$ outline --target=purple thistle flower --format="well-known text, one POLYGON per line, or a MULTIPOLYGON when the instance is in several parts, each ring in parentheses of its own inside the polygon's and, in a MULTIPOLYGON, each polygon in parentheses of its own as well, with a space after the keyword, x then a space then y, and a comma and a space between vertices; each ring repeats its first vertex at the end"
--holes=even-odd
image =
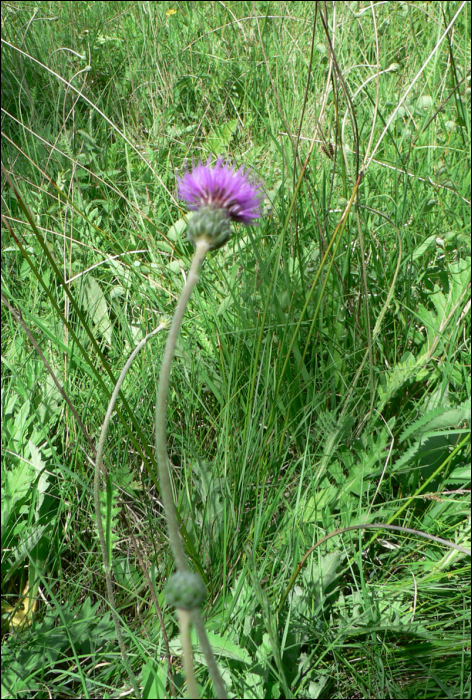
POLYGON ((243 166, 237 170, 219 158, 215 166, 209 167, 210 159, 204 166, 200 161, 191 172, 187 171, 178 181, 178 190, 180 198, 186 202, 190 209, 198 212, 189 221, 188 235, 194 244, 197 238, 206 238, 212 249, 221 247, 230 237, 230 221, 240 222, 247 225, 261 216, 261 205, 263 197, 262 185, 250 179, 243 166))
POLYGON ((188 204, 190 209, 197 210, 203 206, 211 206, 215 208, 222 208, 227 211, 231 220, 247 224, 261 216, 260 206, 262 198, 261 185, 250 181, 243 166, 236 171, 233 166, 225 164, 220 157, 214 167, 209 167, 210 159, 205 166, 201 162, 190 172, 186 172, 178 181, 179 196, 188 204))

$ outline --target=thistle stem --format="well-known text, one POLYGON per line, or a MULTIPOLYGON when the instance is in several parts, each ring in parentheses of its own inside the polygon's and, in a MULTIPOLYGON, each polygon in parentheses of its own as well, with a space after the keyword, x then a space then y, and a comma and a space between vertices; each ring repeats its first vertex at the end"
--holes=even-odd
POLYGON ((190 632, 191 614, 189 610, 177 609, 179 621, 181 639, 183 654, 183 663, 187 685, 187 690, 189 698, 198 700, 199 697, 197 685, 194 672, 192 648, 190 632))
POLYGON ((179 530, 176 508, 174 504, 168 462, 166 444, 166 418, 167 398, 170 376, 171 365, 182 319, 192 292, 199 280, 198 271, 209 248, 209 244, 203 240, 198 240, 190 269, 175 312, 169 332, 161 367, 159 383, 157 393, 155 420, 155 438, 160 488, 163 501, 170 543, 177 569, 183 571, 188 571, 187 560, 179 530))
POLYGON ((199 608, 191 611, 191 618, 207 663, 208 668, 213 681, 216 697, 220 700, 226 700, 228 696, 227 695, 225 685, 219 671, 205 628, 199 608))
MULTIPOLYGON (((171 547, 178 571, 188 571, 188 564, 179 530, 176 510, 173 499, 166 444, 166 428, 167 398, 171 366, 180 327, 184 313, 193 290, 199 279, 198 272, 205 256, 211 246, 204 238, 196 240, 194 257, 171 324, 162 362, 157 393, 155 423, 155 437, 159 479, 171 547)), ((199 610, 192 610, 191 618, 196 629, 208 666, 218 698, 227 699, 226 690, 210 646, 199 610)), ((188 671, 189 665, 193 663, 189 654, 188 614, 182 620, 182 615, 185 611, 178 610, 184 656, 184 664, 190 697, 195 697, 196 687, 193 670, 188 671)))
POLYGON ((156 329, 147 335, 134 349, 126 363, 117 381, 111 396, 101 431, 96 453, 94 475, 94 503, 97 528, 104 566, 108 600, 115 629, 122 655, 123 663, 127 671, 137 697, 139 697, 138 685, 130 664, 121 632, 119 620, 116 610, 116 603, 113 589, 111 573, 111 563, 108 556, 108 552, 102 520, 100 502, 100 476, 104 447, 110 421, 118 395, 127 373, 134 359, 150 338, 164 327, 160 324, 156 329))

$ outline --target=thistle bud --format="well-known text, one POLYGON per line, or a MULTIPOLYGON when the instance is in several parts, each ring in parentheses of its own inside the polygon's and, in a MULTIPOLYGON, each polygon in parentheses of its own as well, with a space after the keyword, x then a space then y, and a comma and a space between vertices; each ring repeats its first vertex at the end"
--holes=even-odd
POLYGON ((206 588, 202 579, 198 574, 188 571, 180 571, 170 576, 165 588, 165 593, 166 599, 169 604, 181 609, 190 610, 200 607, 203 602, 206 595, 206 588))

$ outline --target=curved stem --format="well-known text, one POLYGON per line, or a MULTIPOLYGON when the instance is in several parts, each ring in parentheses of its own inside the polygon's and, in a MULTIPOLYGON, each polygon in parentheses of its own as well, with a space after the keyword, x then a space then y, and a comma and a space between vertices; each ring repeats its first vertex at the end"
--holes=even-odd
POLYGON ((310 554, 323 543, 332 537, 349 531, 363 529, 383 529, 413 534, 444 545, 470 556, 472 551, 451 541, 430 534, 425 532, 407 527, 380 523, 364 523, 337 529, 322 538, 309 548, 298 564, 283 594, 276 613, 280 614, 286 599, 302 567, 310 554))
MULTIPOLYGON (((176 510, 173 499, 172 488, 168 464, 166 444, 166 420, 167 398, 170 376, 171 365, 182 319, 191 294, 199 279, 198 273, 202 262, 210 246, 205 240, 201 239, 196 241, 196 248, 189 272, 176 309, 169 332, 161 368, 157 395, 155 421, 155 438, 160 487, 165 511, 170 542, 177 569, 181 571, 188 571, 187 560, 179 530, 176 510)), ((213 654, 199 610, 195 609, 191 613, 191 618, 196 630, 214 685, 217 698, 227 699, 227 694, 213 654)), ((191 677, 187 676, 188 688, 191 694, 191 677)), ((181 631, 184 639, 184 631, 181 625, 181 631)))
POLYGON ((162 496, 170 542, 177 569, 184 571, 188 570, 187 560, 180 534, 176 510, 173 499, 171 481, 168 466, 166 443, 166 408, 171 366, 182 318, 193 290, 199 279, 198 272, 204 258, 209 249, 208 243, 202 239, 196 242, 196 248, 189 272, 176 309, 169 332, 161 367, 157 394, 155 418, 155 439, 160 487, 162 496))
POLYGON ((101 431, 96 454, 94 476, 94 501, 97 529, 104 566, 108 600, 118 640, 122 655, 123 663, 128 673, 132 685, 137 697, 139 697, 138 685, 130 665, 120 627, 118 616, 116 612, 116 603, 112 583, 109 558, 101 516, 100 499, 100 473, 103 451, 109 424, 117 398, 126 375, 132 363, 136 356, 149 339, 164 327, 161 323, 157 328, 147 335, 135 348, 128 359, 117 381, 111 396, 101 431))

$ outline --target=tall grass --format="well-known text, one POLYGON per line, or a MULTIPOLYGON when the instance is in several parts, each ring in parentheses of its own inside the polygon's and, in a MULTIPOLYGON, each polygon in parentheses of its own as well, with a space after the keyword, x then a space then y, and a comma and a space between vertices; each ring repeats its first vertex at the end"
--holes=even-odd
MULTIPOLYGON (((470 555, 414 533, 375 529, 352 530, 330 538, 303 557, 321 538, 335 530, 365 523, 400 525, 470 549, 470 4, 459 3, 112 2, 9 2, 2 7, 2 361, 2 697, 116 697, 129 687, 110 613, 93 509, 93 462, 102 423, 115 382, 132 351, 147 334, 162 325, 137 356, 125 380, 111 420, 104 454, 103 517, 124 644, 143 698, 182 696, 185 690, 176 617, 164 602, 163 587, 173 569, 159 492, 153 444, 155 392, 169 322, 191 261, 184 208, 176 197, 176 175, 192 160, 221 156, 253 168, 266 185, 265 214, 259 227, 236 230, 228 246, 208 255, 184 320, 171 376, 167 429, 176 500, 187 554, 209 590, 204 610, 205 624, 230 696, 251 698, 470 697, 470 555)), ((215 697, 206 667, 196 645, 197 677, 202 697, 215 697)))

